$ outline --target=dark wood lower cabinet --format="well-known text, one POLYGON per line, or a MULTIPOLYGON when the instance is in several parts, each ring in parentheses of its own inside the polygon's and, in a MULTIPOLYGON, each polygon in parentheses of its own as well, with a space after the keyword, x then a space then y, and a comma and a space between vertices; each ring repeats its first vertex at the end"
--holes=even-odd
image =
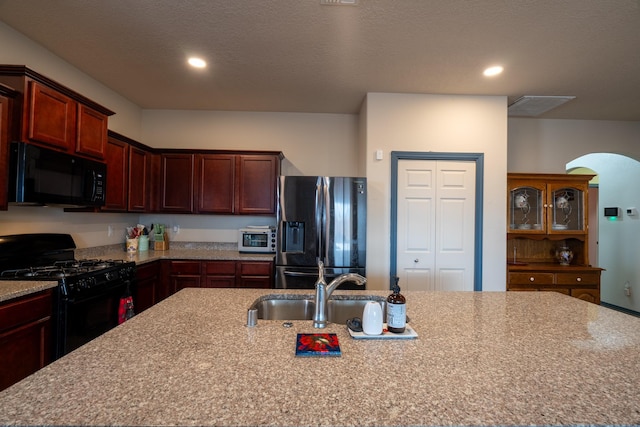
POLYGON ((134 296, 135 312, 139 313, 154 305, 174 293, 184 288, 190 287, 213 288, 274 288, 274 261, 245 261, 227 260, 205 261, 183 260, 161 260, 137 265, 136 277, 137 281, 134 296))
POLYGON ((237 266, 238 274, 238 280, 236 283, 236 287, 247 288, 272 288, 274 284, 274 267, 272 262, 248 261, 239 261, 237 266))
POLYGON ((255 288, 273 288, 274 282, 274 266, 273 261, 239 261, 231 260, 209 261, 177 260, 163 260, 161 277, 164 284, 158 286, 167 290, 168 296, 186 287, 219 288, 232 288, 236 287, 255 288))
POLYGON ((600 304, 600 278, 602 269, 593 267, 546 265, 525 265, 521 266, 509 265, 508 274, 507 291, 555 291, 596 304, 600 304))
POLYGON ((52 332, 53 290, 49 290, 15 299, 0 304, 0 390, 4 389, 33 373, 51 362, 52 332))
POLYGON ((204 280, 202 283, 202 287, 209 288, 232 288, 236 286, 236 261, 205 261, 203 265, 204 280))
POLYGON ((160 282, 160 262, 151 262, 153 263, 139 264, 136 268, 136 284, 134 296, 134 309, 136 313, 139 313, 154 305, 162 299, 161 290, 158 285, 160 282))

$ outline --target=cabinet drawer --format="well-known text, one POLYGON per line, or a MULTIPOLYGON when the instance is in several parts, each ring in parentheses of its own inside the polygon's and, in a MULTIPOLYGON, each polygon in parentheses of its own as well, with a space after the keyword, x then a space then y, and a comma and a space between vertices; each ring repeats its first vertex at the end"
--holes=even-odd
POLYGON ((516 285, 514 284, 525 285, 525 284, 532 285, 549 285, 554 284, 554 275, 551 273, 509 273, 509 284, 516 285))
POLYGON ((0 331, 10 329, 33 321, 51 316, 53 308, 52 291, 50 290, 44 292, 16 299, 8 302, 0 306, 0 331))
POLYGON ((211 261, 210 262, 206 262, 204 267, 206 275, 230 275, 234 276, 236 271, 236 261, 211 261))
POLYGON ((240 276, 270 276, 272 273, 272 264, 269 262, 240 262, 240 276))
POLYGON ((599 274, 595 273, 558 273, 556 279, 556 284, 569 285, 595 285, 599 284, 599 274))
POLYGON ((171 274, 188 275, 200 275, 200 267, 201 263, 198 261, 171 261, 171 274))

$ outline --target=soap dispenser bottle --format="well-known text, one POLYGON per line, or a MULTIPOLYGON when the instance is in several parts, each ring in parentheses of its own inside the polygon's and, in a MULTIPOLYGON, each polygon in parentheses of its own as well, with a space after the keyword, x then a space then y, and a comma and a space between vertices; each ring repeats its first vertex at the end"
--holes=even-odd
POLYGON ((400 288, 398 284, 399 278, 395 276, 392 286, 392 294, 387 297, 387 328, 389 332, 398 333, 402 333, 405 331, 406 323, 406 299, 400 292, 400 288))

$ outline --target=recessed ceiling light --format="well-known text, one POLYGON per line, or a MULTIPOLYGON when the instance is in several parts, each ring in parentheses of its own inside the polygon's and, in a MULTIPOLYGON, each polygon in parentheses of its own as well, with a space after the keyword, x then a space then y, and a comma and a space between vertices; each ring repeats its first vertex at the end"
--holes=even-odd
POLYGON ((498 75, 502 73, 503 71, 503 67, 498 65, 499 66, 492 66, 488 68, 487 68, 483 71, 484 76, 490 77, 498 75))
POLYGON ((188 59, 188 63, 192 66, 196 68, 205 68, 207 64, 206 63, 203 59, 195 57, 192 57, 188 59))

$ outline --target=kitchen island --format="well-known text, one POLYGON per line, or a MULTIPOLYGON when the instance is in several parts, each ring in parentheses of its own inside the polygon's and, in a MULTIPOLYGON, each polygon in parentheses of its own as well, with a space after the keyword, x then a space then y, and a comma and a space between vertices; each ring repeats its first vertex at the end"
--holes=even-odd
MULTIPOLYGON (((296 333, 317 332, 310 321, 294 321, 292 327, 285 328, 282 321, 259 320, 257 327, 246 327, 246 310, 258 296, 286 291, 247 289, 189 289, 183 290, 0 393, 0 425, 199 425, 203 426, 244 425, 537 425, 627 425, 640 424, 640 319, 553 292, 406 292, 409 319, 419 338, 409 340, 354 340, 343 325, 332 324, 322 332, 337 333, 342 351, 342 357, 295 357, 296 333)), ((383 291, 365 291, 373 295, 387 295, 383 291)), ((338 291, 336 296, 362 291, 338 291)), ((307 294, 301 290, 286 293, 307 294)))

